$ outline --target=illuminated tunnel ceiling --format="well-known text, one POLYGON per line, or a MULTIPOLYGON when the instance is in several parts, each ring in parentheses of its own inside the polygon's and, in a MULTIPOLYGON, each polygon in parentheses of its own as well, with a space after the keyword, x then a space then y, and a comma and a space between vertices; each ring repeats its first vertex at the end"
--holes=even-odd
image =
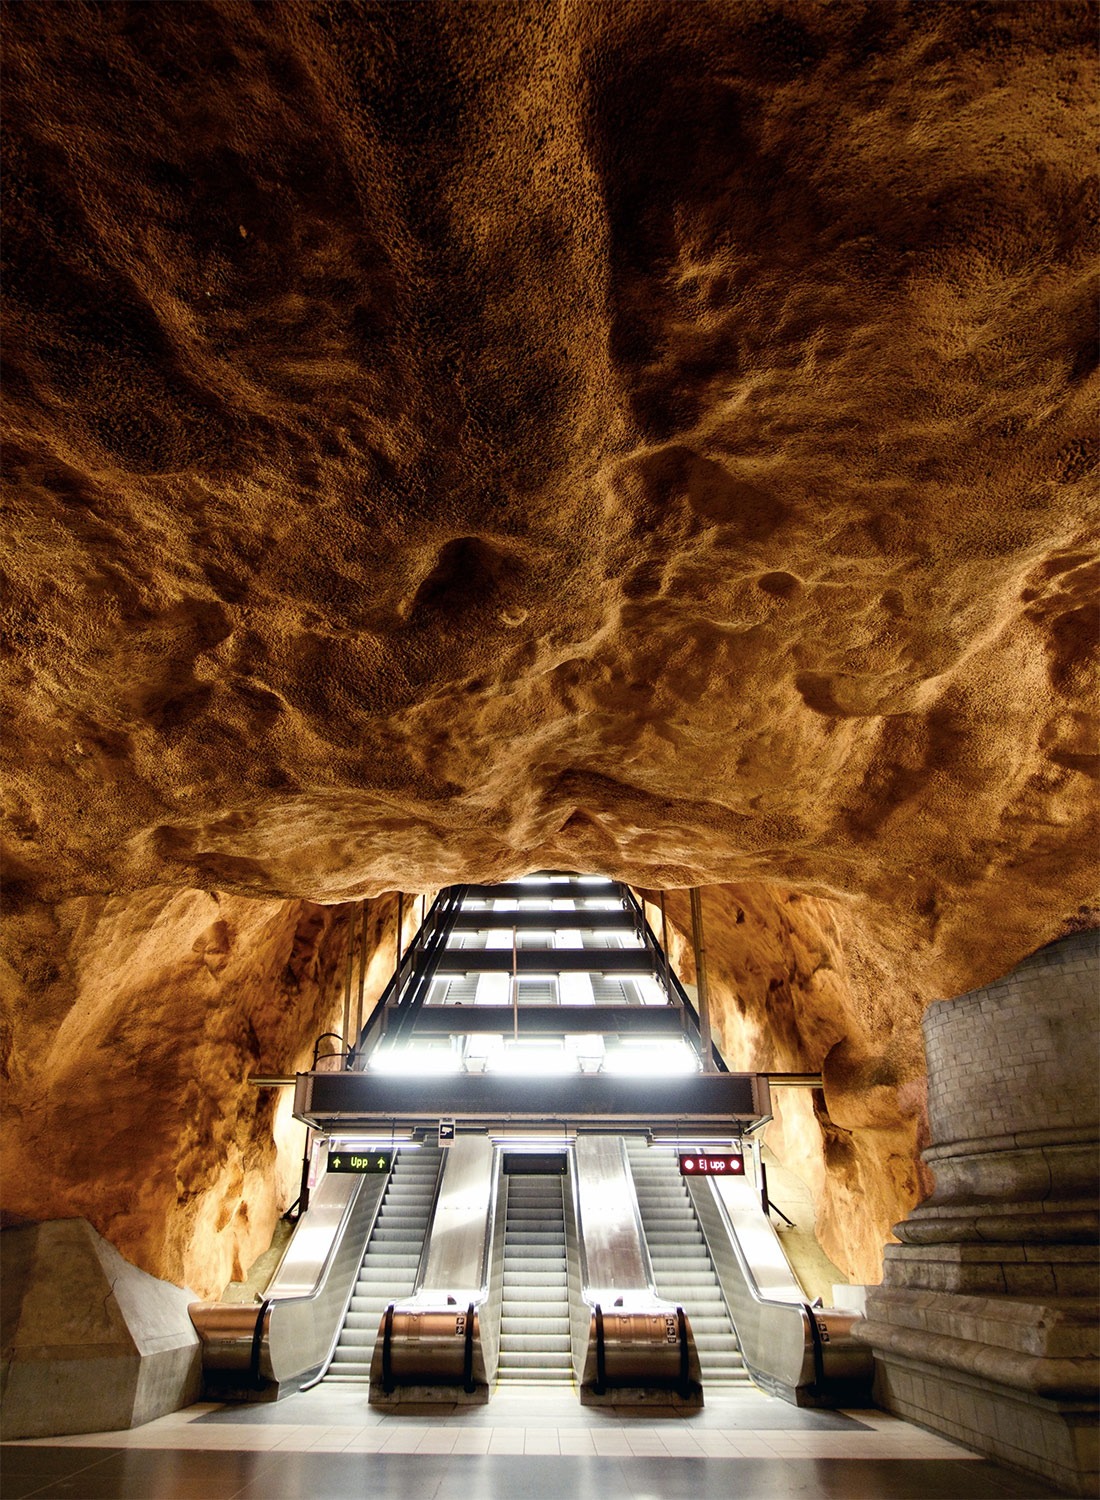
POLYGON ((552 867, 603 871, 644 886, 757 882, 847 901, 883 939, 937 948, 946 986, 989 974, 1078 921, 1093 894, 1096 743, 1087 669, 1095 642, 1095 329, 1094 8, 1085 4, 645 4, 13 6, 6 10, 6 470, 16 543, 9 550, 6 736, 11 871, 31 898, 174 885, 327 901, 552 867))

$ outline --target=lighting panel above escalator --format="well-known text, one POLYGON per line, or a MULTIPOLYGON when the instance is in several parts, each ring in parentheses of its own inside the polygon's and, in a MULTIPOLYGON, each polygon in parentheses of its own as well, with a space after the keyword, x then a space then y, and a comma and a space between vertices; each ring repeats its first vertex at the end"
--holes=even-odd
POLYGON ((499 1033, 476 1033, 466 1036, 439 1037, 381 1046, 370 1056, 369 1071, 396 1076, 427 1077, 461 1073, 493 1073, 505 1076, 559 1076, 569 1074, 656 1077, 680 1076, 699 1071, 699 1056, 681 1037, 608 1037, 590 1032, 553 1037, 518 1038, 499 1033))

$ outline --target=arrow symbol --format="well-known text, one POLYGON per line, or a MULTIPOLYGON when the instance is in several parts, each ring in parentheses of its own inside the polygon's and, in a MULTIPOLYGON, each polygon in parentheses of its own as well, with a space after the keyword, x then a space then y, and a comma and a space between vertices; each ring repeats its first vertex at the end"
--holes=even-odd
POLYGON ((378 1158, 378 1166, 380 1170, 385 1168, 386 1164, 386 1159, 383 1155, 378 1158))
POLYGON ((338 1156, 333 1159, 333 1167, 335 1170, 339 1170, 341 1163, 341 1158, 338 1156))

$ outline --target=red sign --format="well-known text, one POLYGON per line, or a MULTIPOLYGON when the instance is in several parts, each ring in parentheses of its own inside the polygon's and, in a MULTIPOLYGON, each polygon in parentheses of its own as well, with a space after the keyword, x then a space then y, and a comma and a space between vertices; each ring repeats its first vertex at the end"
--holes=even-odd
POLYGON ((688 1154, 680 1153, 679 1158, 680 1175, 685 1176, 744 1176, 744 1155, 728 1153, 696 1153, 688 1154))

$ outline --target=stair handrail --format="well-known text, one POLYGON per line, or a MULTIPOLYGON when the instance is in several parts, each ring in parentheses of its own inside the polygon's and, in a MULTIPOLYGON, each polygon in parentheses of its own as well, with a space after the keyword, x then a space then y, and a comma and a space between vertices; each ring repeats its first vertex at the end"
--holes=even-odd
MULTIPOLYGON (((670 961, 654 963, 654 973, 669 995, 670 1002, 675 997, 693 1023, 697 1037, 701 1036, 699 1014, 686 989, 673 969, 670 961), (669 984, 673 992, 669 994, 669 984)), ((668 958, 645 915, 644 909, 632 891, 623 885, 624 903, 633 907, 638 924, 638 929, 643 938, 646 948, 660 958, 668 958)), ((716 1043, 711 1044, 712 1059, 718 1071, 729 1072, 728 1066, 716 1043)))

